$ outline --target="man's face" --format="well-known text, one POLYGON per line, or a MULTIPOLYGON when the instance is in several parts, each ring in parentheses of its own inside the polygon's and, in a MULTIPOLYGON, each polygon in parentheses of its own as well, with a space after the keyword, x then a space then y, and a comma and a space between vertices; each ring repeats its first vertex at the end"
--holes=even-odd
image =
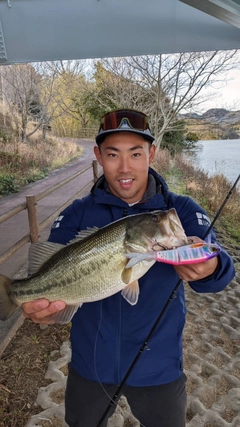
POLYGON ((148 168, 154 157, 156 147, 150 144, 139 135, 129 132, 120 132, 110 135, 108 135, 98 148, 96 145, 94 148, 94 152, 99 163, 103 167, 103 171, 107 181, 110 190, 113 194, 129 204, 137 202, 141 200, 147 188, 148 180, 148 168))

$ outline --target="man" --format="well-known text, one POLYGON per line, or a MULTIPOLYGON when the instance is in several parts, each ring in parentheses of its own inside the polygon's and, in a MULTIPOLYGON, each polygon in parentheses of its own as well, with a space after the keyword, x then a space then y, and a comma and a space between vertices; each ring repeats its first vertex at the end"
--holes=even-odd
MULTIPOLYGON (((98 302, 83 304, 72 319, 71 339, 72 347, 72 358, 70 366, 66 394, 66 421, 70 427, 96 427, 112 396, 126 373, 179 279, 185 280, 197 292, 217 292, 223 290, 234 276, 233 262, 224 249, 219 256, 198 264, 174 266, 161 263, 157 263, 139 280, 140 292, 138 303, 134 306, 129 305, 119 293, 98 302)), ((52 228, 49 241, 67 244, 81 229, 94 226, 101 227, 124 216, 158 209, 165 210, 175 207, 187 236, 198 236, 201 240, 209 225, 205 211, 190 198, 170 193, 164 179, 149 167, 154 157, 156 147, 153 143, 154 139, 149 129, 147 117, 141 112, 129 110, 118 110, 104 115, 96 141, 94 152, 99 163, 103 168, 104 175, 97 182, 88 196, 75 202, 61 213, 52 228)), ((184 427, 186 415, 185 375, 183 371, 182 338, 186 312, 183 283, 177 293, 149 345, 140 358, 134 371, 128 380, 124 393, 127 398, 133 413, 144 427, 184 427)), ((52 316, 66 306, 61 300, 50 303, 44 299, 22 305, 25 315, 38 323, 52 323, 52 316)), ((215 236, 212 232, 211 240, 215 242, 215 236)))

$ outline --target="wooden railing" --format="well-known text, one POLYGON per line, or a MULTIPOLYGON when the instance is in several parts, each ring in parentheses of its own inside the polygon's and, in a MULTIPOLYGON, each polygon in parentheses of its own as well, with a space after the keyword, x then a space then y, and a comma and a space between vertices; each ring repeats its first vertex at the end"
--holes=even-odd
POLYGON ((14 208, 4 214, 0 215, 0 223, 4 222, 22 211, 26 209, 28 214, 29 232, 26 234, 6 251, 0 255, 0 264, 7 260, 11 256, 24 245, 29 242, 33 243, 39 241, 39 232, 42 230, 58 216, 59 212, 64 209, 70 204, 77 198, 80 197, 85 190, 91 183, 96 182, 98 175, 98 169, 97 162, 95 159, 90 165, 58 183, 50 188, 42 192, 37 195, 32 195, 26 196, 26 202, 20 204, 14 208), (58 207, 58 209, 42 222, 38 225, 37 212, 37 202, 66 184, 85 172, 92 168, 93 170, 93 180, 88 182, 85 186, 66 202, 62 205, 58 207))

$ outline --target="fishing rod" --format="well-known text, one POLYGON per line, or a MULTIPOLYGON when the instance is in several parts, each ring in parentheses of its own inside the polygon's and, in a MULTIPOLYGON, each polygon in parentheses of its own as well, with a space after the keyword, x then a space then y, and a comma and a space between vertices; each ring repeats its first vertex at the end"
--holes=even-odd
POLYGON ((236 180, 232 186, 222 204, 219 209, 210 225, 205 234, 203 238, 204 239, 205 239, 212 229, 216 221, 220 215, 225 205, 232 194, 240 178, 240 174, 239 174, 236 180))
MULTIPOLYGON (((135 367, 139 359, 144 351, 148 348, 148 344, 155 332, 161 321, 163 317, 170 305, 183 281, 180 278, 177 283, 165 304, 163 308, 152 327, 149 333, 136 356, 120 384, 106 409, 98 423, 96 427, 101 427, 106 420, 110 412, 113 405, 117 405, 118 401, 121 396, 124 387, 128 379, 135 367)), ((204 240, 208 236, 214 225, 216 221, 219 217, 225 205, 230 197, 240 178, 240 173, 238 177, 229 191, 227 195, 215 216, 213 220, 206 231, 203 238, 204 240)))

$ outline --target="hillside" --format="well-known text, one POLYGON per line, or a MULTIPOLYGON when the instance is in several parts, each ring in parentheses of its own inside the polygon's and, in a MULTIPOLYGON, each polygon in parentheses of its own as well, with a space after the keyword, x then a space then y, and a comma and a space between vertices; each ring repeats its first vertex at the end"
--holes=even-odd
POLYGON ((236 139, 240 138, 240 111, 229 111, 225 109, 219 108, 213 108, 215 109, 210 109, 203 113, 202 115, 194 113, 180 114, 179 118, 185 121, 189 132, 195 132, 200 140, 217 139, 236 139))

